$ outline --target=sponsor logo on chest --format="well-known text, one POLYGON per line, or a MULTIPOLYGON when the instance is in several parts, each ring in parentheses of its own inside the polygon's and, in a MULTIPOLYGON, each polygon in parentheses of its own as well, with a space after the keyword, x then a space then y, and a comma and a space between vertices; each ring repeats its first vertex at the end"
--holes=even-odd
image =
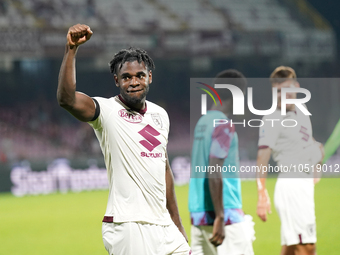
POLYGON ((162 153, 153 153, 141 152, 141 157, 154 158, 160 158, 162 157, 162 153))
POLYGON ((130 123, 138 123, 142 122, 142 118, 143 118, 142 116, 138 114, 134 114, 125 109, 122 109, 118 111, 118 115, 126 121, 130 123))
POLYGON ((150 125, 146 125, 143 129, 138 132, 144 139, 138 142, 150 152, 141 152, 140 156, 142 157, 149 158, 162 158, 163 154, 161 153, 156 152, 152 152, 157 146, 161 145, 161 143, 156 137, 160 135, 160 133, 150 125))

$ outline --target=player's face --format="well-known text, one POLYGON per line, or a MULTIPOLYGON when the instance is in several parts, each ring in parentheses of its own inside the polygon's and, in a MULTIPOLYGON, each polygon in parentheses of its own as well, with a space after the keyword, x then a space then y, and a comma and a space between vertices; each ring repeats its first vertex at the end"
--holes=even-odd
POLYGON ((122 66, 117 75, 115 75, 116 86, 120 88, 120 93, 124 100, 132 106, 136 108, 140 108, 144 107, 144 103, 146 98, 146 96, 149 90, 149 85, 152 81, 152 74, 151 70, 148 71, 144 63, 145 62, 138 63, 138 61, 133 61, 129 62, 125 62, 122 66))
MULTIPOLYGON (((275 83, 274 82, 273 87, 277 88, 277 94, 278 100, 277 105, 278 109, 281 109, 281 92, 282 88, 294 88, 299 87, 299 83, 293 80, 287 80, 287 81, 280 83, 275 83)), ((297 93, 288 92, 287 94, 286 92, 286 98, 289 99, 296 99, 297 93)), ((295 106, 294 104, 287 104, 286 106, 286 110, 289 111, 293 111, 295 106)))

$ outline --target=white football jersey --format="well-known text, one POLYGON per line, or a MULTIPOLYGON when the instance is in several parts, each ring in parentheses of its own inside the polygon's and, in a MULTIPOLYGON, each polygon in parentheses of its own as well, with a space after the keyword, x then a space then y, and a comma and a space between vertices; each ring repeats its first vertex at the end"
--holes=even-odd
POLYGON ((103 153, 108 174, 109 186, 109 194, 107 207, 105 216, 113 216, 113 222, 126 222, 130 221, 139 222, 145 222, 162 225, 170 225, 172 221, 166 206, 166 184, 165 180, 166 162, 166 148, 168 139, 169 127, 169 119, 165 110, 152 102, 146 101, 146 109, 142 112, 137 112, 132 110, 121 101, 118 95, 108 99, 99 97, 95 97, 100 106, 100 113, 97 119, 88 123, 94 128, 103 153))
POLYGON ((302 164, 316 164, 316 163, 311 154, 315 154, 315 150, 319 150, 313 138, 310 117, 305 115, 297 108, 296 111, 290 111, 285 115, 281 115, 281 111, 277 110, 272 114, 268 116, 264 116, 263 119, 264 124, 261 128, 260 126, 258 148, 269 146, 272 150, 272 155, 274 160, 279 165, 297 167, 302 164), (296 123, 296 127, 284 127, 287 126, 294 126, 296 123))

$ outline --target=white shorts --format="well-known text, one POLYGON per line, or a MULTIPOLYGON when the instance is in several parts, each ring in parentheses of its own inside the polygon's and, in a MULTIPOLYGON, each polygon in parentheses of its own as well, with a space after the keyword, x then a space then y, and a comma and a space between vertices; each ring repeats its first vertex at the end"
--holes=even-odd
POLYGON ((192 225, 191 230, 191 241, 192 255, 253 255, 254 253, 252 243, 255 239, 254 223, 250 215, 245 215, 245 222, 237 223, 225 226, 225 238, 222 244, 217 247, 210 243, 209 239, 212 237, 213 226, 196 226, 192 225))
POLYGON ((275 188, 274 199, 275 206, 281 221, 281 245, 287 245, 287 246, 299 244, 316 243, 316 222, 315 217, 314 194, 314 187, 313 178, 278 178, 275 188))
POLYGON ((102 233, 104 245, 109 254, 110 255, 165 255, 170 254, 185 255, 189 255, 191 252, 190 248, 183 235, 173 223, 168 226, 164 226, 152 224, 135 222, 117 223, 112 223, 102 222, 102 233))

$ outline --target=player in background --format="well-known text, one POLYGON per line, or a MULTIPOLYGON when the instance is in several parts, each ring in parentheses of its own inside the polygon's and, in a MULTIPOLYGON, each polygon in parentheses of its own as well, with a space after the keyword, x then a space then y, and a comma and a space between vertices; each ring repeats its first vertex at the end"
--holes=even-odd
POLYGON ((119 88, 120 94, 111 98, 96 97, 92 98, 76 90, 76 77, 75 60, 77 51, 80 45, 88 41, 93 34, 89 26, 78 24, 69 28, 64 58, 60 70, 57 94, 59 105, 64 108, 79 120, 87 122, 92 126, 99 141, 103 153, 108 174, 109 186, 109 194, 107 207, 102 226, 103 241, 106 249, 110 255, 130 255, 190 254, 190 248, 187 242, 187 237, 180 219, 174 190, 173 177, 169 164, 166 150, 169 128, 169 120, 166 111, 162 108, 146 100, 152 78, 153 61, 144 50, 132 48, 116 53, 110 64, 110 69, 114 76, 115 85, 119 88))
POLYGON ((324 156, 323 163, 326 163, 329 158, 335 153, 340 145, 340 120, 339 120, 336 125, 330 136, 327 140, 324 147, 324 156))
MULTIPOLYGON (((292 170, 288 172, 281 172, 278 177, 275 188, 274 199, 275 206, 281 221, 281 244, 282 246, 281 255, 310 255, 315 254, 316 248, 316 227, 314 203, 314 174, 311 167, 322 161, 323 155, 323 150, 322 145, 313 139, 311 122, 309 115, 304 115, 300 109, 293 104, 286 104, 287 114, 281 116, 281 90, 284 88, 297 88, 300 86, 296 79, 296 73, 291 67, 280 66, 275 69, 270 77, 272 87, 277 88, 277 110, 272 114, 268 116, 264 116, 263 120, 275 119, 274 125, 271 121, 264 121, 265 124, 260 128, 259 135, 257 162, 259 169, 263 170, 263 167, 268 165, 271 155, 278 166, 285 166, 292 170), (286 119, 293 119, 298 124, 294 127, 283 127, 280 123, 286 119)), ((257 179, 258 200, 257 209, 257 213, 262 221, 267 221, 267 213, 271 211, 270 199, 266 187, 266 182, 267 172, 261 172, 257 179)), ((290 99, 295 99, 298 93, 288 92, 286 97, 290 99)))
MULTIPOLYGON (((219 93, 222 101, 222 105, 213 105, 209 111, 199 119, 195 127, 192 151, 192 163, 191 161, 192 173, 189 188, 189 209, 191 216, 191 244, 193 255, 199 255, 203 254, 210 255, 218 254, 239 255, 246 255, 253 254, 252 242, 254 237, 254 224, 251 219, 245 220, 245 216, 242 210, 241 185, 238 173, 224 173, 216 172, 212 175, 197 175, 194 173, 196 166, 204 167, 213 166, 213 167, 234 166, 239 169, 238 137, 234 127, 230 123, 219 125, 213 128, 213 119, 228 119, 228 115, 232 113, 233 107, 232 93, 228 90, 220 90, 219 93)), ((243 74, 236 70, 229 69, 218 74, 214 83, 223 83, 237 85, 243 92, 248 84, 243 74)))

